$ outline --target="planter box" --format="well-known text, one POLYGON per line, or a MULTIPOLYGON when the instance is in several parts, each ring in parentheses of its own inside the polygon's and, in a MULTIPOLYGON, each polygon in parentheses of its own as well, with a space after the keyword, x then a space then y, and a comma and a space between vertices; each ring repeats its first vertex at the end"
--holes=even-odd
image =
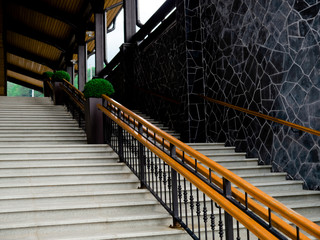
POLYGON ((87 142, 90 144, 103 144, 104 142, 103 129, 103 113, 97 109, 96 105, 98 104, 102 104, 102 98, 88 98, 85 104, 85 118, 86 126, 87 142))

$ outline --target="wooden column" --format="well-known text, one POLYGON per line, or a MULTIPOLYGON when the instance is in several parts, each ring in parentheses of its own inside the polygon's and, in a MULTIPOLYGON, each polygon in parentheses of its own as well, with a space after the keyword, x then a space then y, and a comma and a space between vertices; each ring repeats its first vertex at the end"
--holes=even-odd
POLYGON ((84 89, 84 86, 87 80, 87 46, 85 41, 80 41, 78 47, 78 81, 79 85, 78 89, 81 91, 85 90, 84 89))
POLYGON ((95 13, 95 46, 96 50, 95 57, 95 75, 97 76, 99 72, 103 69, 104 65, 105 53, 105 46, 104 42, 105 38, 104 30, 105 26, 104 17, 104 11, 100 11, 100 12, 95 13))
POLYGON ((67 67, 67 71, 70 76, 70 83, 73 84, 74 84, 74 66, 72 62, 68 63, 67 67))
POLYGON ((6 52, 4 48, 4 38, 5 34, 4 23, 4 14, 3 10, 5 6, 5 5, 4 1, 0 0, 0 96, 6 96, 7 94, 7 85, 6 66, 5 68, 6 62, 6 52))
POLYGON ((123 5, 124 11, 124 34, 125 34, 124 38, 124 42, 126 43, 130 42, 130 41, 132 37, 136 32, 136 0, 124 0, 124 7, 123 5))

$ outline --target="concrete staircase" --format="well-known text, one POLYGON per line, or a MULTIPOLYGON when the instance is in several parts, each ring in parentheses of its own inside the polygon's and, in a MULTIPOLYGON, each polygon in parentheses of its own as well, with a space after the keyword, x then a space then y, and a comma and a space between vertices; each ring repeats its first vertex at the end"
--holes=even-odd
MULTIPOLYGON (((132 240, 141 239, 178 239, 191 239, 183 230, 168 228, 172 222, 171 217, 146 189, 138 189, 139 181, 123 163, 119 163, 117 156, 108 145, 87 145, 84 133, 62 106, 53 106, 50 100, 45 98, 12 98, 0 97, 0 240, 7 240, 52 239, 59 240, 128 239, 132 240)), ((189 144, 194 148, 235 172, 276 198, 315 222, 320 223, 320 192, 302 190, 302 182, 294 181, 285 181, 285 173, 271 173, 271 166, 258 166, 258 159, 247 159, 243 153, 236 153, 232 147, 226 147, 219 143, 208 143, 206 144, 189 144)), ((165 127, 145 115, 143 116, 161 128, 165 127)), ((168 129, 163 128, 172 135, 179 137, 168 129)))
POLYGON ((123 163, 119 163, 117 156, 108 145, 86 145, 86 136, 68 112, 61 106, 53 106, 50 100, 46 98, 24 98, 0 97, 0 240, 7 240, 55 240, 128 239, 132 240, 143 239, 187 239, 191 238, 182 230, 168 228, 172 221, 169 215, 146 189, 138 189, 139 181, 123 163))

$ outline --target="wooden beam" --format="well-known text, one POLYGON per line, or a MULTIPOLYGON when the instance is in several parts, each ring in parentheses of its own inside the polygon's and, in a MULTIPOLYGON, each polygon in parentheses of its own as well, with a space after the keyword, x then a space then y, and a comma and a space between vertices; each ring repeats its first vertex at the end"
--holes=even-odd
POLYGON ((31 1, 19 0, 11 0, 10 3, 14 3, 37 12, 65 23, 72 27, 77 33, 78 29, 78 20, 76 16, 70 16, 70 15, 53 8, 44 1, 36 0, 31 1))
POLYGON ((23 86, 28 88, 33 89, 40 92, 43 92, 43 88, 39 87, 29 83, 22 81, 12 77, 7 77, 7 80, 10 82, 23 86))
POLYGON ((18 22, 14 22, 13 20, 8 20, 7 31, 11 31, 24 36, 47 44, 53 46, 63 52, 65 52, 68 48, 64 42, 63 42, 59 39, 54 39, 54 37, 45 34, 27 26, 22 23, 18 22))
POLYGON ((8 62, 7 66, 7 70, 10 70, 26 76, 29 77, 36 79, 40 81, 42 81, 43 77, 42 75, 28 70, 20 67, 13 64, 9 64, 8 62))
POLYGON ((11 45, 6 45, 6 48, 7 52, 12 54, 26 59, 46 66, 52 69, 57 69, 58 65, 58 63, 50 60, 46 58, 41 57, 35 54, 29 52, 23 49, 21 49, 11 45))

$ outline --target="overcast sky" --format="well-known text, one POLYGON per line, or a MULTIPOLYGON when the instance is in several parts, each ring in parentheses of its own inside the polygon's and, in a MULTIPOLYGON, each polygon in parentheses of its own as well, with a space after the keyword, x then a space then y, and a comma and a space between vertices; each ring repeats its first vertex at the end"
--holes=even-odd
MULTIPOLYGON (((119 48, 123 42, 124 41, 123 34, 124 36, 123 29, 123 11, 121 11, 118 16, 116 22, 116 29, 112 32, 107 35, 107 58, 109 62, 119 51, 119 48)), ((152 15, 165 1, 166 0, 138 0, 139 5, 140 17, 140 22, 145 23, 152 15)), ((93 56, 89 58, 88 64, 88 68, 94 66, 94 56, 93 56)))

